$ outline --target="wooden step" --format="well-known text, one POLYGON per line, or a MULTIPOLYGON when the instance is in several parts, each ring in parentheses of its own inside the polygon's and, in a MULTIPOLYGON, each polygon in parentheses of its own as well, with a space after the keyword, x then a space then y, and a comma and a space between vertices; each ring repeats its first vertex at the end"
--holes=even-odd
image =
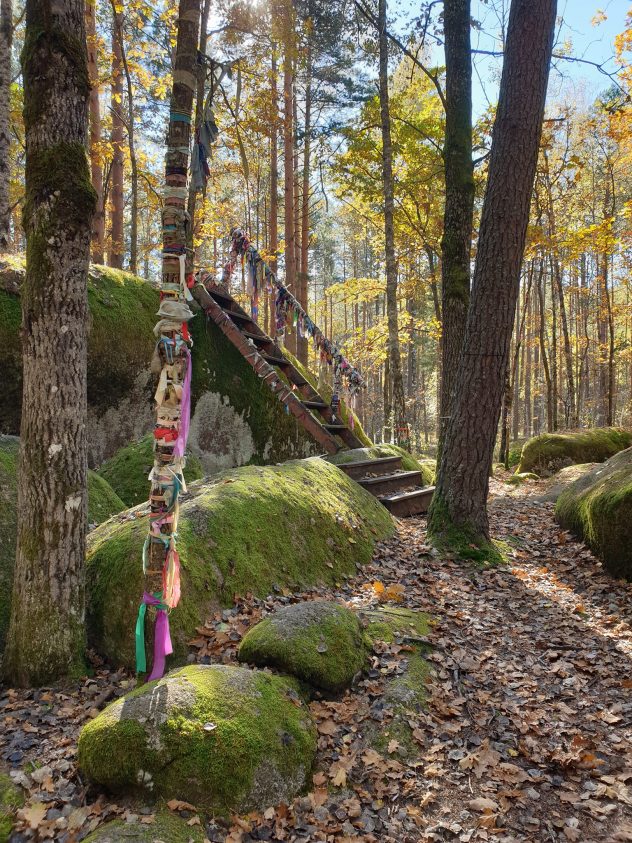
POLYGON ((265 361, 271 365, 276 366, 282 367, 286 367, 290 365, 289 361, 283 357, 279 357, 263 352, 262 355, 265 361))
POLYGON ((326 409, 329 405, 322 401, 314 400, 304 400, 303 403, 308 409, 312 409, 319 410, 326 409))
POLYGON ((234 300, 232 296, 228 292, 215 288, 208 288, 208 291, 213 298, 220 303, 224 302, 227 304, 232 304, 234 300))
POLYGON ((242 335, 256 343, 264 345, 269 345, 274 342, 269 337, 251 333, 245 330, 242 330, 242 335))
POLYGON ((357 480, 364 477, 368 474, 377 475, 384 475, 391 474, 401 468, 401 457, 396 456, 339 464, 338 467, 351 478, 357 480))
POLYGON ((422 486, 422 471, 406 471, 387 475, 383 475, 375 477, 366 477, 358 480, 357 482, 377 497, 381 495, 400 490, 406 489, 412 486, 422 486))
POLYGON ((417 490, 396 495, 379 497, 380 502, 396 517, 408 517, 427 513, 435 488, 436 487, 432 486, 417 490))
POLYGON ((323 426, 330 432, 336 433, 347 429, 347 425, 340 423, 324 423, 323 426))
POLYGON ((246 314, 239 313, 229 309, 224 308, 224 311, 233 321, 242 323, 243 324, 250 323, 255 324, 250 316, 246 314))

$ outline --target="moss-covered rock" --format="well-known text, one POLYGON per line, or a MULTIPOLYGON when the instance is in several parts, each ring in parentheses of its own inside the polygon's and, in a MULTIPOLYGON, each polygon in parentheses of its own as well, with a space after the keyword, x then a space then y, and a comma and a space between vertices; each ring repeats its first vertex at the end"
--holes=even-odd
POLYGON ((431 459, 418 459, 404 449, 396 445, 383 443, 366 447, 341 451, 326 458, 331 462, 337 465, 342 465, 357 462, 395 456, 400 456, 402 469, 406 471, 422 471, 422 484, 427 485, 433 485, 436 474, 436 461, 431 459))
POLYGON ((317 689, 337 693, 350 685, 354 677, 366 664, 368 653, 361 626, 356 614, 340 604, 327 601, 307 601, 280 608, 250 629, 243 639, 239 649, 239 660, 263 667, 272 667, 296 677, 317 689))
POLYGON ((563 491, 557 501, 555 513, 557 519, 562 526, 574 532, 585 541, 597 556, 603 560, 604 565, 613 576, 625 578, 632 581, 632 448, 628 448, 614 456, 604 464, 595 466, 563 491))
POLYGON ((543 434, 528 440, 523 447, 517 473, 534 472, 540 476, 551 474, 568 465, 592 462, 602 462, 622 450, 632 445, 632 433, 619 428, 597 428, 590 430, 575 432, 543 434))
POLYGON ((587 463, 568 466, 562 469, 554 475, 550 482, 551 484, 544 493, 538 496, 536 499, 542 502, 556 502, 561 494, 569 485, 582 477, 589 471, 601 465, 600 463, 587 463))
POLYGON ((290 799, 304 787, 308 779, 316 749, 316 731, 308 710, 301 702, 296 685, 289 680, 265 672, 224 665, 185 667, 136 690, 109 706, 81 731, 78 746, 78 765, 90 780, 112 791, 129 793, 139 791, 167 798, 184 799, 201 808, 225 814, 231 811, 260 810, 290 799))
MULTIPOLYGON (((138 440, 153 428, 154 415, 152 398, 155 386, 149 367, 155 343, 153 330, 159 305, 159 291, 142 279, 125 272, 101 266, 91 266, 88 287, 90 318, 88 345, 88 418, 89 466, 95 468, 125 445, 138 440)), ((189 324, 193 338, 192 411, 189 444, 207 474, 238 465, 271 463, 318 454, 322 449, 284 407, 214 323, 199 311, 189 324)), ((1 256, 0 261, 0 353, 3 363, 3 401, 0 407, 0 432, 14 434, 19 432, 22 384, 20 331, 21 317, 19 293, 24 276, 24 258, 1 256)))
POLYGON ((401 673, 387 680, 383 701, 392 714, 390 721, 385 725, 369 726, 367 737, 370 744, 380 752, 387 752, 393 740, 399 744, 398 753, 409 759, 419 756, 419 745, 413 737, 409 714, 419 712, 426 704, 426 682, 430 673, 429 665, 424 656, 428 648, 425 639, 429 631, 430 619, 427 614, 419 611, 394 607, 382 608, 363 612, 368 637, 375 645, 384 642, 388 644, 399 643, 409 648, 407 661, 401 673))
POLYGON ((539 479, 538 475, 532 472, 525 472, 521 473, 517 472, 512 474, 505 478, 505 482, 510 485, 519 486, 526 482, 539 479))
MULTIPOLYGON (((3 650, 10 617, 10 605, 16 549, 17 525, 17 465, 19 446, 18 437, 0 435, 0 654, 3 650)), ((90 470, 88 476, 88 520, 91 525, 102 523, 112 515, 125 509, 125 505, 111 488, 106 481, 90 470)))
MULTIPOLYGON (((149 490, 148 476, 154 461, 152 433, 137 441, 125 446, 118 451, 98 469, 97 474, 107 482, 127 507, 133 507, 148 500, 149 490)), ((188 455, 184 475, 187 483, 202 478, 203 474, 200 462, 194 456, 188 455)))
POLYGON ((200 825, 189 825, 187 820, 165 809, 156 813, 151 824, 143 823, 140 816, 136 816, 133 821, 117 820, 105 824, 86 837, 82 843, 150 843, 161 841, 165 843, 203 843, 205 836, 203 829, 200 825))
POLYGON ((0 772, 0 843, 5 843, 9 840, 14 822, 16 811, 24 804, 24 798, 23 794, 13 783, 10 777, 0 772))
MULTIPOLYGON (((265 467, 248 466, 222 473, 194 485, 181 504, 177 544, 181 560, 182 600, 170 615, 172 637, 177 659, 186 655, 186 642, 209 612, 221 605, 231 605, 236 594, 266 595, 274 586, 296 588, 320 582, 335 583, 371 558, 374 542, 393 533, 393 520, 381 504, 336 467, 318 457, 265 467)), ((133 630, 142 588, 141 550, 147 531, 147 516, 131 518, 127 512, 96 529, 89 537, 87 561, 88 633, 92 645, 114 663, 132 668, 134 664, 133 630)))

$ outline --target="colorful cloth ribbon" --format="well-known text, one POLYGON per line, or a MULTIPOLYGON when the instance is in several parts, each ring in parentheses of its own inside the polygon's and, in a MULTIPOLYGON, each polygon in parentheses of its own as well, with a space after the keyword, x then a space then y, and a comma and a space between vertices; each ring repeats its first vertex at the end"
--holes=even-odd
POLYGON ((158 591, 154 595, 144 592, 137 618, 135 634, 136 656, 136 671, 139 675, 147 672, 145 641, 145 622, 147 606, 155 606, 157 610, 157 615, 154 634, 154 653, 152 671, 148 678, 148 682, 163 677, 166 660, 166 656, 173 652, 168 618, 167 607, 162 601, 162 595, 158 591))

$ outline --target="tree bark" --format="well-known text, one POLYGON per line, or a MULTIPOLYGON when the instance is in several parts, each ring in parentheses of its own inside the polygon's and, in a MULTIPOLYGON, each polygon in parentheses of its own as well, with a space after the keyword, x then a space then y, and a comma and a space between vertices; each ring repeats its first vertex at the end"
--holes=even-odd
MULTIPOLYGON (((295 230, 294 217, 294 153, 293 130, 293 86, 292 31, 290 22, 292 18, 290 13, 285 36, 283 71, 284 114, 283 127, 284 149, 284 229, 285 251, 285 285, 294 295, 296 292, 295 230)), ((290 343, 290 348, 295 344, 290 343)))
POLYGON ((105 222, 103 187, 103 170, 100 145, 101 141, 101 121, 99 97, 99 79, 97 57, 96 11, 96 0, 86 0, 86 20, 88 63, 88 68, 91 88, 89 105, 90 123, 90 145, 91 181, 97 197, 97 201, 92 228, 92 240, 91 253, 93 263, 104 264, 105 222))
MULTIPOLYGON (((407 423, 399 338, 397 291, 398 271, 395 249, 394 228, 394 188, 388 81, 388 41, 386 13, 386 0, 379 0, 378 16, 379 64, 379 92, 382 142, 382 171, 384 206, 385 256, 386 272, 386 307, 387 311, 390 396, 392 411, 392 425, 394 440, 398 445, 409 447, 409 435, 407 423)), ((385 418, 385 426, 390 426, 391 420, 385 418)))
POLYGON ((429 533, 440 541, 468 544, 488 541, 487 495, 514 316, 546 95, 556 11, 556 0, 513 0, 510 13, 504 63, 490 157, 489 174, 482 214, 472 296, 451 417, 448 423, 435 493, 429 515, 429 533))
POLYGON ((121 29, 120 22, 121 12, 113 14, 112 27, 112 68, 111 91, 111 118, 112 122, 111 139, 113 155, 110 173, 110 239, 108 264, 115 268, 122 269, 124 252, 124 154, 123 150, 125 125, 122 117, 123 99, 123 72, 122 53, 120 37, 121 29))
MULTIPOLYGON (((203 218, 197 218, 198 205, 197 200, 197 193, 192 182, 190 182, 188 191, 187 210, 190 222, 187 228, 187 235, 186 246, 194 253, 194 241, 203 218)), ((198 130, 202 121, 204 109, 206 74, 206 66, 200 62, 196 69, 195 115, 194 122, 194 132, 198 130)), ((201 55, 206 55, 208 36, 208 20, 210 12, 210 0, 204 0, 202 7, 199 40, 199 51, 201 55)), ((203 191, 199 210, 203 211, 204 202, 206 191, 206 186, 203 191)))
MULTIPOLYGON (((277 269, 278 237, 278 125, 279 116, 277 83, 278 77, 276 54, 276 46, 273 42, 271 57, 271 109, 270 132, 270 202, 269 225, 269 249, 270 257, 269 261, 271 269, 276 273, 277 269)), ((270 293, 270 320, 268 334, 273 337, 276 335, 276 324, 274 303, 276 294, 270 293)))
POLYGON ((12 51, 13 26, 12 11, 12 0, 0 0, 0 252, 9 250, 10 241, 11 210, 9 196, 10 172, 10 92, 12 76, 12 65, 11 61, 12 51))
POLYGON ((446 73, 445 111, 446 117, 444 149, 445 193, 444 227, 442 241, 442 369, 440 403, 440 429, 439 454, 451 410, 452 398, 462 348, 470 296, 470 259, 473 219, 474 186, 472 154, 472 76, 470 33, 471 21, 469 0, 444 0, 444 30, 446 73))
POLYGON ((92 219, 96 198, 90 179, 87 154, 89 84, 83 0, 27 0, 25 42, 22 54, 26 148, 26 198, 23 217, 27 240, 27 270, 22 292, 23 399, 18 484, 18 535, 11 619, 3 667, 6 679, 16 685, 42 685, 65 676, 75 676, 82 671, 85 642, 84 609, 84 564, 87 523, 87 285, 92 219))
MULTIPOLYGON (((309 227, 310 215, 309 211, 310 191, 311 120, 312 80, 312 46, 308 42, 306 66, 305 113, 302 185, 300 268, 299 272, 300 282, 300 302, 305 311, 308 312, 308 295, 309 273, 308 259, 309 255, 309 227)), ((297 337, 297 357, 304 365, 308 365, 308 342, 306 337, 297 337)))

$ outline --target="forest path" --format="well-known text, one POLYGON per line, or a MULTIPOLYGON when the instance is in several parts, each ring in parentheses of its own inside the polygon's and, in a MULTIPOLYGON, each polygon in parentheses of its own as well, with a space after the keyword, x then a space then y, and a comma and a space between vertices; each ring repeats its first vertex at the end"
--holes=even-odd
MULTIPOLYGON (((553 522, 552 505, 537 502, 542 483, 515 490, 493 480, 490 510, 494 536, 512 542, 512 560, 508 566, 484 569, 434 556, 426 542, 424 518, 401 520, 393 538, 377 546, 373 561, 337 589, 320 588, 308 593, 280 592, 264 601, 248 597, 209 621, 196 649, 199 661, 234 661, 238 642, 247 628, 275 605, 303 599, 335 597, 363 609, 406 607, 427 612, 434 618, 427 640, 430 672, 424 707, 412 704, 406 713, 414 752, 407 752, 390 731, 393 710, 384 694, 388 682, 405 671, 412 651, 407 641, 376 645, 371 670, 339 700, 310 703, 319 728, 319 747, 311 792, 291 804, 227 823, 211 822, 204 829, 211 843, 249 843, 254 840, 347 843, 418 843, 422 841, 632 841, 632 584, 612 580, 583 545, 575 542, 553 522), (371 731, 385 738, 379 751, 367 740, 371 731)), ((149 823, 153 808, 120 798, 115 802, 86 789, 75 769, 74 749, 79 728, 111 695, 124 693, 134 682, 130 677, 101 670, 74 691, 0 692, 0 762, 29 772, 28 761, 36 761, 40 769, 21 779, 30 792, 18 840, 54 839, 70 843, 111 817, 142 813, 149 823)))

